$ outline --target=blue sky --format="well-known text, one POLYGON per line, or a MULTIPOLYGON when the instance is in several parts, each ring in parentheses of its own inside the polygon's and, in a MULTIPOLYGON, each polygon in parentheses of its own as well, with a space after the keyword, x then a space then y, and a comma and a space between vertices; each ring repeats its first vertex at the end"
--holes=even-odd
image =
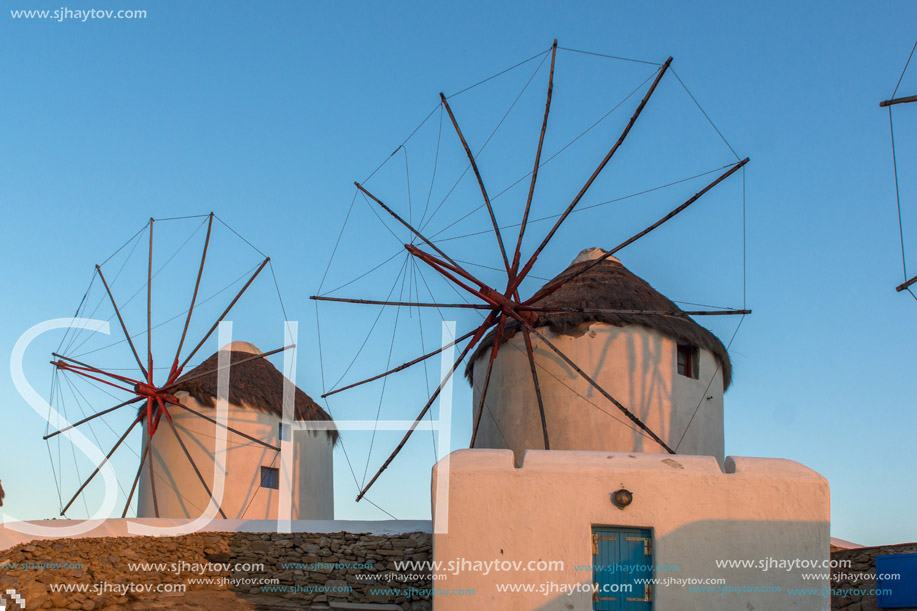
MULTIPOLYGON (((727 455, 791 457, 826 475, 832 490, 832 535, 871 545, 914 540, 913 432, 917 423, 912 380, 917 302, 892 290, 902 276, 887 116, 876 104, 890 95, 914 41, 917 7, 906 2, 708 3, 390 3, 150 3, 140 0, 129 5, 98 1, 68 8, 146 8, 146 20, 73 22, 27 21, 0 14, 0 64, 6 88, 0 119, 0 194, 4 221, 0 227, 6 290, 0 294, 0 353, 9 354, 18 337, 33 324, 74 313, 95 265, 122 244, 149 218, 216 213, 272 258, 287 312, 301 327, 298 383, 313 396, 321 394, 314 304, 307 298, 317 290, 354 193, 352 182, 367 177, 437 104, 439 91, 454 92, 548 48, 555 36, 562 46, 659 62, 672 54, 673 66, 740 156, 752 157, 746 173, 747 305, 752 308, 731 349, 737 375, 726 397, 727 455)), ((620 256, 627 265, 673 299, 741 306, 741 180, 734 180, 685 218, 620 256)), ((620 157, 596 187, 594 203, 721 166, 733 159, 668 74, 620 157)), ((13 516, 51 517, 58 501, 42 435, 45 423, 25 405, 5 372, 0 379, 5 424, 0 431, 0 470, 13 516)), ((610 107, 653 71, 653 66, 606 61, 568 53, 557 55, 556 103, 545 151, 554 150, 600 109, 610 107)), ((539 262, 542 277, 559 272, 581 247, 613 245, 692 193, 693 185, 648 198, 645 209, 620 206, 582 215, 539 262)), ((494 185, 506 184, 531 163, 546 76, 543 68, 481 163, 494 185)), ((373 500, 400 518, 428 517, 429 446, 417 442, 374 493, 373 500)), ((620 131, 634 99, 561 164, 546 172, 536 209, 555 213, 582 182, 604 140, 620 131)), ((454 100, 470 140, 480 143, 540 59, 454 100)), ((397 252, 398 246, 363 205, 350 222, 328 283, 397 252)), ((912 178, 917 142, 917 108, 896 108, 906 244, 917 247, 917 185, 912 178)), ((330 377, 352 357, 374 312, 321 307, 337 339, 323 346, 330 377)), ((335 458, 338 517, 384 518, 375 508, 353 504, 354 480, 340 448, 335 458)), ((382 435, 371 452, 366 434, 344 439, 359 480, 370 455, 370 474, 394 443, 382 435)), ((418 197, 437 135, 429 121, 408 147, 418 197)), ((273 287, 265 282, 245 311, 276 320, 276 342, 264 331, 263 349, 282 340, 273 287)), ((373 181, 404 212, 403 166, 388 165, 373 181)), ((47 389, 50 373, 44 346, 36 345, 25 369, 36 389, 47 389)), ((467 441, 469 396, 465 382, 456 383, 456 446, 467 441)), ((384 298, 394 277, 382 270, 347 295, 384 298)), ((372 415, 376 408, 354 399, 331 404, 337 417, 372 415)), ((407 377, 388 396, 407 405, 399 418, 420 410, 407 377)), ((443 131, 443 171, 462 167, 454 134, 443 131)), ((466 179, 444 216, 478 205, 466 179)), ((251 264, 226 251, 215 269, 244 272, 251 264)), ((3 8, 59 8, 41 0, 7 0, 3 8)), ((520 199, 512 190, 498 212, 511 222, 520 199)), ((917 91, 917 68, 912 67, 900 87, 905 95, 917 91)), ((711 326, 726 341, 736 326, 734 319, 711 326)), ((466 248, 482 254, 487 246, 472 240, 466 248)), ((457 315, 460 334, 473 319, 457 315)), ((428 343, 440 329, 428 319, 428 343)), ((493 251, 477 261, 499 262, 493 251)))

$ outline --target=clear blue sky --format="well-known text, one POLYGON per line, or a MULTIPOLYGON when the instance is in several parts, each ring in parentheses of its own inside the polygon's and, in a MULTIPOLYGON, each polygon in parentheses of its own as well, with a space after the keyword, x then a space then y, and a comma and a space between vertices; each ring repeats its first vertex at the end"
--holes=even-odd
MULTIPOLYGON (((547 48, 555 36, 563 46, 654 61, 674 56, 674 67, 740 155, 752 157, 747 170, 747 297, 754 314, 745 321, 732 348, 737 376, 726 397, 727 455, 784 457, 800 461, 829 478, 832 495, 832 534, 868 545, 916 540, 913 431, 917 428, 913 381, 917 302, 892 290, 902 277, 887 116, 876 104, 890 95, 916 36, 917 7, 907 2, 645 3, 378 3, 98 2, 68 8, 146 8, 146 20, 75 22, 13 20, 6 9, 60 7, 42 0, 8 0, 0 17, 0 69, 5 85, 0 122, 0 200, 5 289, 0 295, 0 353, 9 354, 19 335, 34 324, 73 313, 93 268, 150 218, 216 212, 272 257, 288 312, 303 328, 297 381, 312 396, 321 392, 312 301, 353 194, 352 181, 368 175, 437 104, 439 91, 453 92, 547 48)), ((672 298, 741 306, 739 182, 732 182, 709 205, 649 243, 622 254, 624 262, 672 298)), ((729 163, 731 156, 697 118, 670 78, 615 175, 597 185, 596 202, 729 163), (651 177, 654 160, 665 170, 651 177)), ((58 506, 39 419, 16 393, 6 367, 0 379, 4 426, 0 427, 0 475, 9 496, 8 511, 20 517, 51 517, 58 506)), ((617 66, 559 54, 557 131, 573 128, 652 72, 634 65, 617 66)), ((583 247, 616 244, 694 187, 651 202, 650 215, 605 210, 565 235, 540 265, 544 277, 557 272, 583 247)), ((429 448, 412 447, 373 500, 399 517, 428 517, 429 448)), ((906 237, 917 248, 917 189, 912 176, 917 140, 916 108, 898 107, 906 237)), ((488 171, 495 184, 504 184, 530 164, 535 134, 523 124, 507 123, 508 139, 496 140, 488 171), (496 151, 522 151, 518 168, 496 151)), ((513 86, 513 72, 505 87, 481 88, 454 102, 479 145, 513 86)), ((363 206, 344 262, 354 269, 394 253, 397 248, 363 206)), ((579 154, 546 175, 542 212, 557 211, 596 155, 587 141, 579 154)), ((340 449, 335 457, 338 517, 385 518, 372 507, 354 505, 355 485, 340 449)), ((337 371, 365 332, 362 319, 339 328, 340 346, 325 347, 330 369, 337 371)), ((457 445, 467 439, 468 394, 465 382, 456 382, 457 445)), ((27 362, 27 373, 38 390, 47 390, 49 374, 43 349, 27 362)), ((344 438, 356 470, 362 471, 370 450, 367 436, 344 438)), ((385 297, 393 277, 383 275, 350 296, 385 297)), ((519 111, 535 111, 544 93, 541 71, 519 111)), ((410 147, 420 177, 432 140, 410 147)), ((370 474, 394 443, 384 436, 373 450, 370 474)), ((382 173, 377 184, 396 201, 395 176, 382 173)), ((917 65, 902 82, 902 93, 917 93, 917 65)), ((458 168, 454 135, 444 130, 443 145, 458 168)), ((735 320, 712 327, 726 341, 735 320)), ((471 192, 454 210, 478 205, 471 192)), ((415 402, 397 414, 405 418, 420 408, 415 402)), ((348 404, 341 402, 334 415, 346 418, 348 404)), ((374 405, 350 413, 372 416, 374 405)))

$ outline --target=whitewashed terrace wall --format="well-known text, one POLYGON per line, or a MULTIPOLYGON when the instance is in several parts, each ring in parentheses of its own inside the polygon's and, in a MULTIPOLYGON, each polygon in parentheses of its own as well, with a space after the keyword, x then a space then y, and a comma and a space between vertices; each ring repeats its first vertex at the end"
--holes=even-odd
MULTIPOLYGON (((725 578, 731 586, 781 585, 784 593, 702 594, 680 587, 656 587, 655 610, 701 609, 711 611, 792 609, 803 611, 825 611, 830 603, 823 597, 787 595, 786 588, 826 588, 829 581, 805 581, 798 572, 764 573, 757 569, 717 569, 715 560, 774 558, 829 559, 829 483, 814 471, 789 460, 728 457, 724 474, 713 457, 581 451, 529 451, 521 468, 515 468, 511 450, 460 450, 448 456, 448 533, 434 534, 434 561, 447 562, 461 557, 470 560, 564 560, 564 571, 477 574, 469 571, 435 580, 436 588, 474 589, 474 608, 516 610, 592 610, 591 596, 588 592, 550 597, 538 593, 498 594, 497 583, 592 583, 592 573, 574 571, 574 565, 592 565, 591 530, 594 525, 648 528, 653 530, 655 550, 654 564, 679 565, 678 578, 725 578), (634 502, 623 511, 611 504, 610 494, 621 487, 633 492, 634 502)), ((468 597, 435 596, 436 611, 467 609, 468 597)), ((434 505, 436 530, 443 528, 444 506, 434 505)), ((445 459, 434 468, 434 490, 444 476, 445 459)))

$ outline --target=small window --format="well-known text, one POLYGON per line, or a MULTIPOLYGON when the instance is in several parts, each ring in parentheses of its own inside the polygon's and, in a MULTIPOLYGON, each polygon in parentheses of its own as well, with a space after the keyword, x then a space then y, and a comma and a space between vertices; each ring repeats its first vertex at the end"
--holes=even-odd
POLYGON ((271 467, 261 466, 261 488, 279 489, 279 469, 271 467))
POLYGON ((678 374, 691 378, 698 379, 699 375, 698 358, 698 348, 693 346, 679 344, 677 347, 677 370, 678 374))

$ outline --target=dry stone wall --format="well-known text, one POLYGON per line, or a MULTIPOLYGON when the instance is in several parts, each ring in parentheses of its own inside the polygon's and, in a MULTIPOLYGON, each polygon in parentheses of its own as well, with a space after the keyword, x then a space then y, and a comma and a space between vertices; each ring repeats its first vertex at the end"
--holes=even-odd
MULTIPOLYGON (((141 537, 41 540, 0 552, 0 594, 14 589, 29 609, 65 609, 90 611, 108 609, 319 609, 346 608, 349 603, 371 604, 373 608, 409 611, 429 611, 432 582, 428 564, 425 570, 395 567, 402 561, 423 563, 432 559, 431 534, 418 532, 395 535, 380 535, 340 532, 319 534, 200 533, 168 538, 141 537)), ((6 605, 10 611, 18 611, 14 600, 6 605)))
POLYGON ((841 566, 832 569, 832 611, 879 611, 876 596, 869 591, 876 589, 875 570, 875 557, 881 555, 917 553, 917 542, 897 545, 847 549, 832 552, 831 557, 834 561, 845 561, 841 566))

